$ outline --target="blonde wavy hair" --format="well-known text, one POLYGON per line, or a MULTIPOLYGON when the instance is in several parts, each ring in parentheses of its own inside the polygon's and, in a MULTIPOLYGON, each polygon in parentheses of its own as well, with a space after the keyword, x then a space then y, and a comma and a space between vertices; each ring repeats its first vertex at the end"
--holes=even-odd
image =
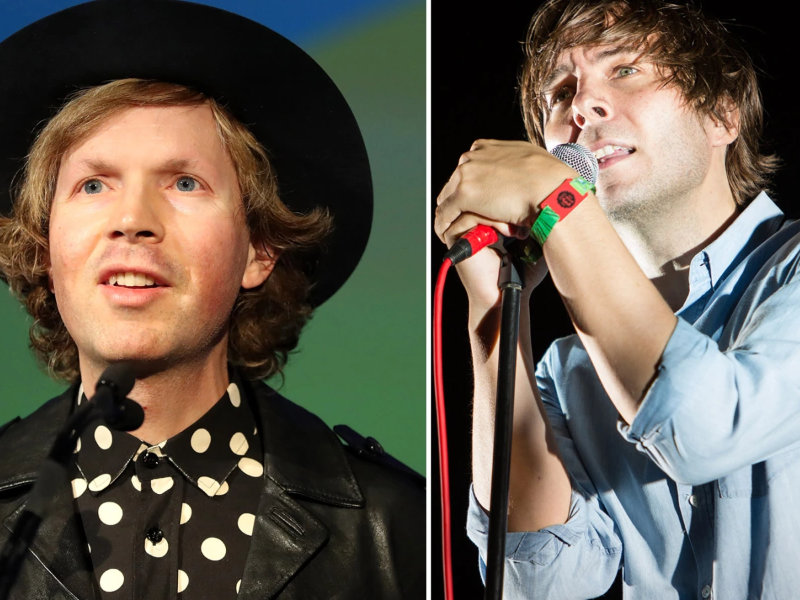
POLYGON ((144 106, 189 106, 208 105, 212 111, 220 138, 231 157, 238 177, 246 221, 254 245, 262 244, 279 252, 280 257, 270 277, 260 287, 240 291, 230 318, 228 349, 229 360, 241 368, 248 377, 267 377, 281 371, 312 311, 308 298, 310 283, 303 266, 315 257, 331 227, 331 218, 325 210, 316 210, 307 215, 298 215, 287 208, 279 198, 276 178, 265 150, 251 132, 214 99, 182 85, 138 79, 121 79, 83 90, 71 97, 38 134, 12 193, 14 211, 10 217, 0 217, 0 275, 34 318, 30 331, 31 347, 53 377, 71 382, 79 379, 78 350, 60 316, 48 282, 49 250, 48 233, 50 208, 62 158, 68 150, 86 139, 111 117, 128 108, 144 106))

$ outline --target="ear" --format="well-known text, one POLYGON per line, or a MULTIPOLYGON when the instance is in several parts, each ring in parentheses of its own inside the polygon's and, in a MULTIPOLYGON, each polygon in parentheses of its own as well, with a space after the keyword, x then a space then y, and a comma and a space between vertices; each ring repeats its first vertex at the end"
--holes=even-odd
POLYGON ((713 115, 709 116, 708 133, 711 144, 716 147, 729 145, 738 138, 740 123, 740 112, 739 107, 735 105, 731 99, 727 98, 719 101, 719 111, 721 119, 713 115))
POLYGON ((279 257, 279 253, 263 244, 254 245, 251 241, 248 248, 248 260, 243 274, 241 286, 246 289, 252 289, 262 284, 268 278, 276 264, 279 257))

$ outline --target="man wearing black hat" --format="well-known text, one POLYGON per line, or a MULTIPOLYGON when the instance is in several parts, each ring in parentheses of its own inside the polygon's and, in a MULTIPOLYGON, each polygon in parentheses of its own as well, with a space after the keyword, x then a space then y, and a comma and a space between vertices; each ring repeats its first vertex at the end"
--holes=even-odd
POLYGON ((0 44, 0 71, 10 72, 23 56, 28 70, 39 75, 2 99, 6 150, 0 174, 5 185, 22 168, 13 198, 13 215, 0 221, 0 272, 36 319, 31 334, 34 349, 55 375, 75 383, 68 391, 0 435, 0 516, 11 529, 23 511, 38 468, 68 417, 92 398, 97 380, 108 364, 131 364, 137 382, 130 395, 144 407, 145 421, 132 434, 116 431, 97 418, 82 433, 66 477, 21 567, 12 595, 21 598, 160 597, 329 598, 410 598, 424 594, 424 507, 422 486, 413 477, 386 466, 379 452, 350 453, 319 420, 255 380, 279 371, 312 309, 336 290, 354 268, 366 242, 371 214, 370 172, 357 125, 335 86, 306 55, 268 29, 221 11, 186 3, 121 1, 85 4, 39 21, 0 44), (244 79, 225 67, 243 58, 271 68, 256 80, 244 79), (234 47, 206 42, 219 30, 237 33, 242 42, 234 47), (59 45, 29 49, 56 31, 59 45), (63 55, 87 57, 57 69, 63 55), (46 121, 31 145, 38 123, 46 121))

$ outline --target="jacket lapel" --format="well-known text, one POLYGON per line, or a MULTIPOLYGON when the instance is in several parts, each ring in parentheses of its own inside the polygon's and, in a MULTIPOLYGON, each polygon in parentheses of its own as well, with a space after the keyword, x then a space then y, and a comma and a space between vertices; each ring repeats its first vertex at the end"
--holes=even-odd
POLYGON ((264 451, 265 476, 264 485, 239 595, 242 600, 274 598, 328 541, 327 526, 296 500, 304 499, 340 507, 357 509, 363 506, 364 500, 341 445, 333 432, 315 416, 287 400, 263 384, 242 383, 261 428, 264 451))
MULTIPOLYGON (((49 598, 75 598, 87 600, 96 598, 91 569, 91 563, 78 518, 75 513, 71 489, 67 486, 54 498, 31 546, 23 567, 32 581, 44 582, 44 588, 49 590, 49 598)), ((35 411, 29 420, 22 421, 9 428, 0 439, 0 492, 15 499, 12 503, 0 505, 3 528, 0 539, 4 543, 24 509, 27 496, 37 476, 39 467, 47 455, 58 432, 67 419, 76 389, 72 388, 35 411)))
POLYGON ((295 502, 273 482, 267 479, 261 500, 238 598, 242 600, 260 600, 277 596, 291 578, 310 560, 328 539, 328 529, 308 511, 295 502))

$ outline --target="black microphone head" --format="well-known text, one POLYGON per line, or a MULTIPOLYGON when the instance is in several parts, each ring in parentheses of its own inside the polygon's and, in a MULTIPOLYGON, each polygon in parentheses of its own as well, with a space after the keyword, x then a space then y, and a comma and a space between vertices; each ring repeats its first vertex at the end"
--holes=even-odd
POLYGON ((111 365, 104 370, 98 381, 97 386, 109 386, 117 397, 124 398, 133 388, 135 381, 134 371, 132 365, 126 362, 120 362, 111 365))
POLYGON ((112 427, 120 431, 132 431, 138 429, 142 424, 144 420, 144 410, 138 403, 128 398, 122 398, 117 405, 112 418, 106 415, 106 422, 112 427))
POLYGON ((96 386, 94 398, 100 411, 108 425, 118 430, 125 431, 131 431, 139 428, 144 420, 144 411, 140 405, 126 396, 133 388, 135 382, 134 369, 130 363, 121 362, 113 364, 104 370, 100 377, 96 386))
POLYGON ((594 184, 597 180, 599 169, 598 161, 591 151, 581 145, 573 143, 564 143, 556 146, 551 150, 551 154, 578 172, 581 177, 594 184))

